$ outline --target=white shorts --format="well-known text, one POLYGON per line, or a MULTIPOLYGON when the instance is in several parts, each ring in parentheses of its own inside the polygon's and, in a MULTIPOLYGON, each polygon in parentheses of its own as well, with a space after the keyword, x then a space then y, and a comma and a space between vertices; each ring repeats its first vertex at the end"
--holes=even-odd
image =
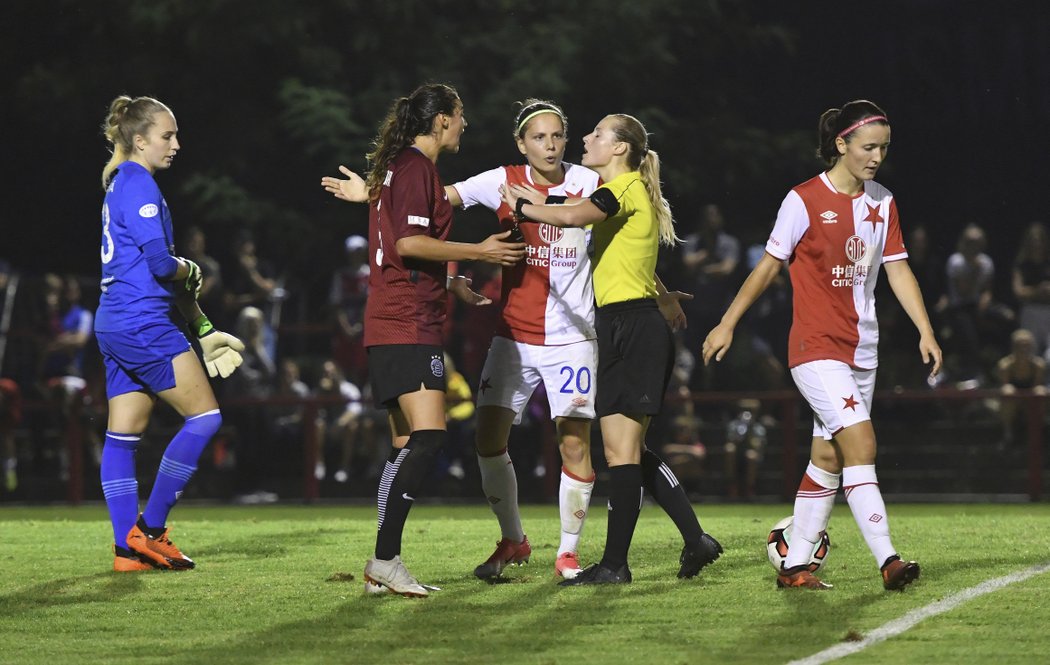
POLYGON ((486 359, 477 393, 477 406, 498 406, 510 409, 516 413, 514 424, 520 424, 523 409, 539 383, 543 382, 548 399, 552 417, 569 417, 595 419, 594 401, 597 358, 597 340, 587 340, 565 345, 552 346, 530 345, 496 335, 492 340, 486 359))
POLYGON ((857 423, 869 420, 877 370, 857 370, 840 361, 830 360, 817 360, 799 365, 791 369, 792 378, 814 413, 813 436, 831 440, 840 430, 857 423))

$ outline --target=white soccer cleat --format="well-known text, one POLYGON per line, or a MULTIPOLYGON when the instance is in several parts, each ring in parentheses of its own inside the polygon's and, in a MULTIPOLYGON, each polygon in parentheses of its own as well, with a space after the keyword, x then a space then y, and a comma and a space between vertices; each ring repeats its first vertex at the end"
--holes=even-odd
POLYGON ((428 597, 428 590, 416 580, 408 571, 398 555, 389 560, 381 560, 374 557, 367 562, 364 570, 365 584, 365 590, 370 593, 377 593, 388 592, 410 597, 428 597))

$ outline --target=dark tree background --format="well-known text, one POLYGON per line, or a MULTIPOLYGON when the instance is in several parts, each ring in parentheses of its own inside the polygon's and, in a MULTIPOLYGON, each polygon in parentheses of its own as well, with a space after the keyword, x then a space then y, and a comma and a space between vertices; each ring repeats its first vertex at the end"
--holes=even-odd
MULTIPOLYGON (((322 297, 332 268, 340 261, 342 237, 366 229, 366 209, 334 201, 319 188, 319 179, 342 163, 361 171, 369 142, 393 98, 426 81, 449 82, 461 91, 469 124, 460 155, 442 157, 439 167, 447 183, 520 158, 510 139, 515 101, 531 96, 557 99, 571 116, 569 159, 579 159, 581 138, 607 112, 628 112, 644 120, 663 159, 665 187, 683 233, 695 222, 693 211, 709 201, 724 206, 732 231, 748 242, 763 240, 786 190, 821 169, 813 155, 815 122, 824 109, 863 96, 886 107, 894 124, 893 149, 879 179, 898 195, 904 224, 927 224, 946 253, 964 222, 982 223, 999 262, 1009 262, 1024 224, 1048 217, 1042 204, 1050 104, 1050 10, 1038 0, 988 3, 929 0, 854 3, 669 0, 542 1, 474 0, 389 1, 330 0, 296 3, 273 0, 12 0, 3 7, 0 84, 8 160, 0 253, 23 271, 98 272, 100 172, 108 153, 99 128, 111 99, 119 93, 156 95, 176 111, 183 148, 174 168, 158 178, 179 227, 201 225, 220 259, 235 231, 248 227, 301 293, 322 297)), ((457 237, 478 238, 492 227, 489 213, 470 211, 457 216, 457 237)))

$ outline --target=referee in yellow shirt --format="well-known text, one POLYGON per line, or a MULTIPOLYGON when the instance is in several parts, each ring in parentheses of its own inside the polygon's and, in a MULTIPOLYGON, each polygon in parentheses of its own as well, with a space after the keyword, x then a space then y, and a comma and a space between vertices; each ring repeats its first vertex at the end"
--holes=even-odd
POLYGON ((658 155, 648 148, 648 135, 643 125, 631 115, 608 115, 585 137, 582 164, 596 171, 605 184, 586 199, 566 200, 553 197, 544 200, 536 190, 520 186, 505 186, 504 199, 521 218, 563 227, 592 227, 593 271, 599 353, 596 404, 611 481, 607 538, 602 560, 561 585, 629 583, 632 578, 628 563, 628 552, 640 511, 644 486, 678 526, 684 541, 678 577, 691 578, 723 552, 718 542, 702 530, 685 493, 675 476, 657 455, 645 447, 645 434, 652 417, 659 413, 673 365, 674 341, 670 326, 684 326, 685 319, 677 300, 688 295, 668 292, 655 274, 659 244, 673 245, 677 241, 671 212, 661 193, 658 155))

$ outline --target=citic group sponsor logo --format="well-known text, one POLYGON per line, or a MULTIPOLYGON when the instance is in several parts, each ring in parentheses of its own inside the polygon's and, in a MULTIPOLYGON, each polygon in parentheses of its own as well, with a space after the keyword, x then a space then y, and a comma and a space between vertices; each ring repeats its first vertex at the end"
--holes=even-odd
POLYGON ((846 255, 848 260, 854 263, 858 263, 864 258, 866 251, 866 244, 860 236, 854 235, 846 239, 845 248, 846 255))
POLYGON ((868 272, 866 257, 868 248, 864 240, 856 234, 847 239, 844 248, 846 257, 851 263, 844 265, 838 264, 831 269, 832 279, 830 284, 834 287, 844 287, 863 286, 868 272))
POLYGON ((526 248, 527 255, 526 260, 526 265, 541 267, 564 267, 573 268, 578 264, 578 252, 577 247, 545 246, 536 247, 531 245, 526 248))
POLYGON ((544 223, 540 224, 539 233, 542 240, 548 244, 552 245, 560 241, 564 234, 563 230, 561 228, 544 223))

